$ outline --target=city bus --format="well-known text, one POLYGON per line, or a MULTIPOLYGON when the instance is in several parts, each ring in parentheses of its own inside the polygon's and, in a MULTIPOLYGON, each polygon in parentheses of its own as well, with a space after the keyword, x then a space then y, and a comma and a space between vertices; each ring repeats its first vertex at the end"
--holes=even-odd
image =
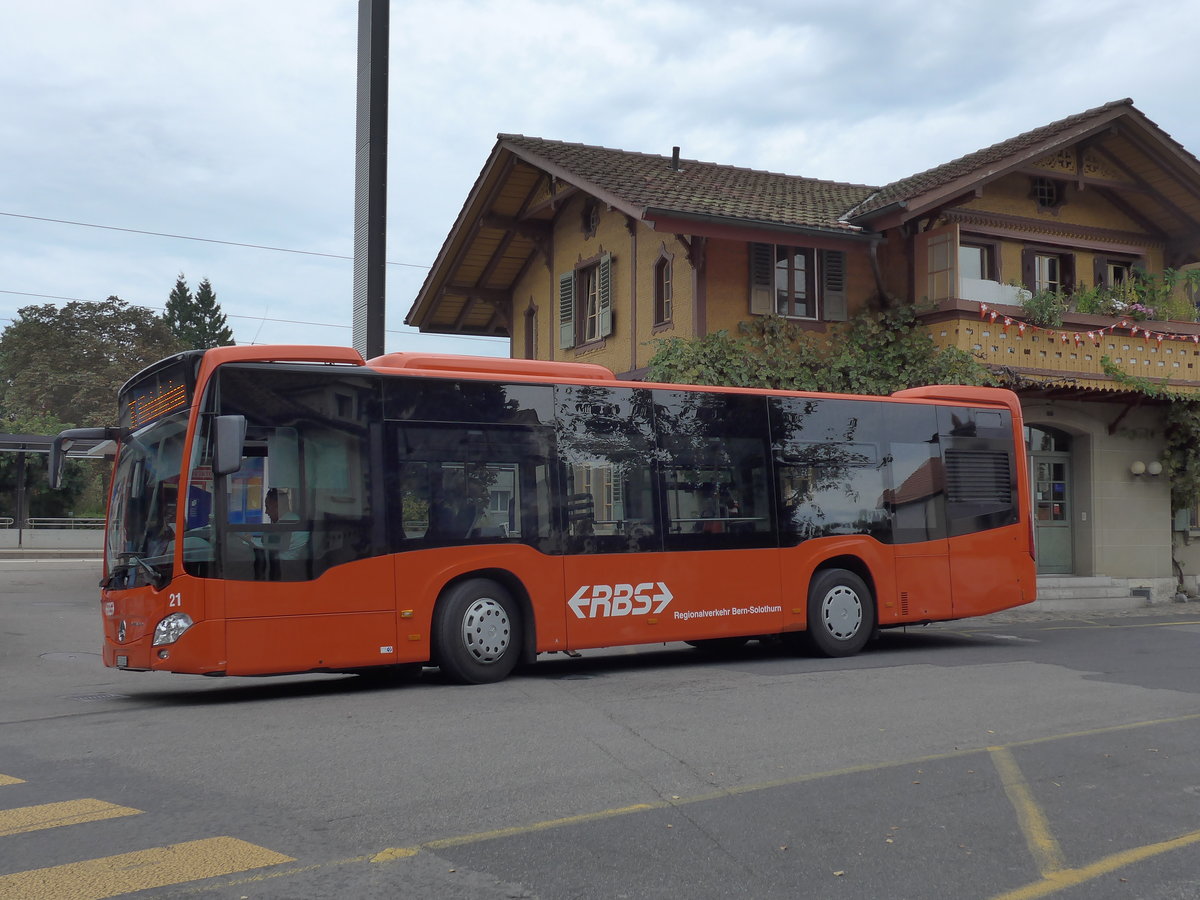
POLYGON ((935 385, 874 397, 620 381, 606 368, 584 363, 393 353, 366 361, 351 348, 252 345, 183 352, 144 369, 121 389, 116 427, 65 431, 55 440, 54 474, 72 440, 108 438, 115 444, 101 589, 105 665, 126 670, 231 675, 380 671, 436 666, 453 683, 494 683, 541 654, 674 641, 716 651, 758 640, 793 642, 834 658, 856 654, 880 629, 981 615, 1034 601, 1036 584, 1029 487, 1021 411, 1014 393, 992 388, 935 385))

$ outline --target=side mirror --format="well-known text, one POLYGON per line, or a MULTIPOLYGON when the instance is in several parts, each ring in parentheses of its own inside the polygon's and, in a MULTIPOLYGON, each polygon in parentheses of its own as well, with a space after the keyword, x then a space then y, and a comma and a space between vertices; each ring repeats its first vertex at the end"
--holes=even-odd
POLYGON ((100 427, 98 428, 78 428, 65 430, 53 439, 50 450, 48 479, 51 489, 59 489, 61 484, 63 465, 68 451, 76 441, 85 441, 96 442, 113 439, 115 435, 115 429, 100 427))
POLYGON ((224 415, 215 418, 215 440, 213 466, 214 472, 217 476, 226 476, 241 469, 247 424, 245 417, 240 415, 224 415))

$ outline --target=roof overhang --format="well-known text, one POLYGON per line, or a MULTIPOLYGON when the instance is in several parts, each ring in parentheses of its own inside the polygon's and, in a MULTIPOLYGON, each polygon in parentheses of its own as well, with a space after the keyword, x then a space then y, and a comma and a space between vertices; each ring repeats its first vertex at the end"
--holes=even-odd
POLYGON ((979 196, 988 184, 1018 172, 1067 180, 1080 189, 1096 191, 1150 233, 1162 234, 1174 266, 1200 256, 1200 161, 1127 102, 1111 105, 1083 122, 1011 152, 1006 156, 860 215, 850 215, 846 221, 881 232, 961 204, 979 196), (1071 173, 1060 173, 1038 167, 1038 163, 1058 154, 1074 155, 1075 164, 1071 173), (1086 153, 1112 172, 1107 176, 1090 171, 1084 159, 1086 153))
POLYGON ((683 233, 711 238, 776 243, 783 237, 792 236, 803 240, 804 245, 822 249, 840 249, 848 242, 868 242, 880 239, 879 234, 856 227, 847 226, 844 230, 793 226, 779 223, 716 215, 676 211, 664 208, 648 207, 641 211, 640 218, 656 231, 668 233, 683 233))

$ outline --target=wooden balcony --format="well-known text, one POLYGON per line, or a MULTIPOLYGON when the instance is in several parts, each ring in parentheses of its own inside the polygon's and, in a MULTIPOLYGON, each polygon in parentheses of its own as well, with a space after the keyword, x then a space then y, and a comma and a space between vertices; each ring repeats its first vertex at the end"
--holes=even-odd
POLYGON ((1029 325, 1022 307, 957 300, 941 302, 936 309, 919 316, 938 346, 953 346, 970 353, 990 368, 1006 370, 1018 378, 1056 388, 1073 388, 1090 391, 1117 392, 1128 390, 1105 374, 1100 361, 1106 356, 1122 371, 1184 393, 1200 393, 1200 323, 1146 321, 1067 313, 1062 327, 1050 329, 1029 325))

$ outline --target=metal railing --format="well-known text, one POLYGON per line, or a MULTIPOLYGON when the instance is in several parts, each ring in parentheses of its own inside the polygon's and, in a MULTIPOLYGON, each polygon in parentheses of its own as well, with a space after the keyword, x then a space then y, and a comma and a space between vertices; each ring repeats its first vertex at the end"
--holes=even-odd
POLYGON ((55 529, 77 529, 92 530, 103 529, 105 524, 105 517, 30 517, 25 521, 26 528, 55 529))
POLYGON ((0 529, 4 529, 11 528, 14 524, 15 520, 11 517, 0 517, 0 529))

